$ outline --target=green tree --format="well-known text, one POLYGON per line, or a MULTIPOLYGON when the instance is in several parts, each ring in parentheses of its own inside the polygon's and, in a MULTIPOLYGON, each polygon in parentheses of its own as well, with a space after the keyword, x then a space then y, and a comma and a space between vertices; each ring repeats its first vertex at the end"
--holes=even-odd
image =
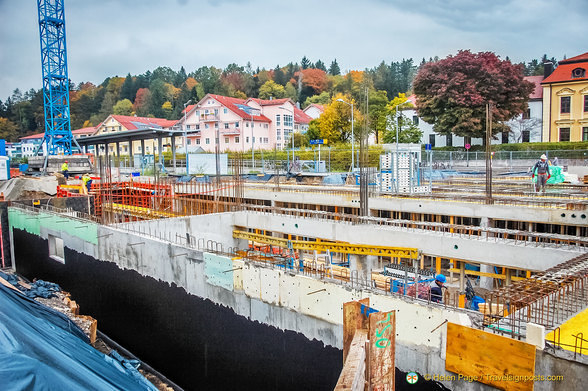
POLYGON ((324 71, 326 74, 327 70, 325 65, 319 58, 314 65, 315 68, 324 71))
POLYGON ((128 73, 121 88, 120 94, 119 96, 121 100, 126 99, 130 100, 132 102, 135 96, 136 92, 134 89, 134 82, 132 76, 128 73))
POLYGON ((422 66, 414 80, 414 91, 417 97, 417 114, 425 121, 432 124, 434 132, 445 135, 454 134, 465 137, 484 137, 486 130, 486 104, 492 103, 493 123, 492 129, 494 133, 509 131, 505 122, 526 111, 529 96, 535 86, 531 83, 523 80, 523 66, 514 65, 509 61, 499 59, 495 54, 490 52, 472 53, 468 51, 459 51, 457 55, 435 62, 428 63, 422 66))
POLYGON ((386 130, 387 120, 388 114, 389 116, 388 101, 386 91, 379 91, 369 90, 368 110, 369 122, 369 132, 375 135, 376 144, 380 143, 380 134, 383 134, 386 130))
POLYGON ((161 108, 164 115, 164 118, 169 119, 171 119, 173 111, 173 107, 171 102, 169 101, 167 101, 163 103, 161 108))
POLYGON ((339 75, 341 74, 339 66, 336 59, 334 59, 330 65, 328 73, 333 76, 339 75))
POLYGON ((285 86, 288 81, 285 74, 278 64, 274 70, 273 79, 276 83, 285 86))
POLYGON ((306 69, 310 68, 312 64, 311 63, 309 59, 305 56, 304 56, 301 61, 301 65, 302 69, 306 69))
POLYGON ((259 99, 269 99, 270 97, 277 98, 283 98, 285 95, 285 91, 284 87, 276 83, 272 80, 269 80, 260 87, 259 92, 259 99))
POLYGON ((326 91, 324 91, 318 95, 314 95, 307 98, 305 101, 303 106, 306 108, 307 107, 311 104, 314 104, 325 105, 329 103, 331 99, 330 94, 326 91))
POLYGON ((285 95, 284 97, 292 99, 295 103, 298 99, 298 95, 297 90, 292 83, 288 82, 285 87, 285 95))
POLYGON ((132 115, 133 111, 133 106, 132 102, 128 99, 122 99, 124 100, 119 100, 113 107, 113 113, 116 115, 125 115, 127 116, 132 115))

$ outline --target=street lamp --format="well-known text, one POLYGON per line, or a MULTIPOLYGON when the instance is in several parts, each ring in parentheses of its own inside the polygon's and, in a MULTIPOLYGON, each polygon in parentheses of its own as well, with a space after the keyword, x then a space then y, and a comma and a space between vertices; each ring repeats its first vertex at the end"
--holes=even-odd
POLYGON ((186 161, 186 175, 189 175, 189 163, 188 155, 187 134, 187 123, 186 125, 187 112, 186 107, 187 109, 187 105, 191 103, 191 99, 184 103, 184 125, 183 123, 184 129, 184 142, 186 161))
POLYGON ((342 99, 337 99, 337 101, 344 103, 350 106, 351 108, 351 134, 352 154, 352 171, 355 167, 354 160, 354 129, 353 110, 353 103, 349 103, 342 99))

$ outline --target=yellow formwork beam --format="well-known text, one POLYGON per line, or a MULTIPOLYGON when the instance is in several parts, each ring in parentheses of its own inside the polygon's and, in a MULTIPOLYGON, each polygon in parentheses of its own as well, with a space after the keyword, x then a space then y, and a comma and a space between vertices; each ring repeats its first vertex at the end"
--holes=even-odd
POLYGON ((342 242, 330 242, 322 241, 318 242, 297 240, 290 240, 283 238, 279 238, 266 235, 251 233, 246 231, 234 230, 233 237, 276 246, 284 248, 288 248, 288 242, 291 242, 293 249, 309 251, 324 251, 329 250, 335 253, 344 253, 362 255, 387 256, 404 258, 417 259, 419 255, 418 249, 414 248, 396 247, 376 246, 353 244, 342 242))
POLYGON ((104 211, 123 213, 123 212, 136 217, 145 218, 156 218, 177 217, 175 214, 167 212, 154 210, 154 209, 142 207, 128 205, 115 203, 104 203, 102 207, 104 211))

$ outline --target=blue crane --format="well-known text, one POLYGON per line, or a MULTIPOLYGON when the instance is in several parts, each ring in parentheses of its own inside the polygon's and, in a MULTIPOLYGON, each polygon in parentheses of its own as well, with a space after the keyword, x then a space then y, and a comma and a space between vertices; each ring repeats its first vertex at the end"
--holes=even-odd
MULTIPOLYGON (((69 95, 69 84, 67 60, 64 0, 37 0, 39 24, 43 85, 45 132, 43 140, 35 152, 35 156, 45 143, 48 155, 55 155, 61 153, 68 155, 72 155, 72 141, 81 152, 78 142, 72 137, 70 118, 69 95)), ((44 166, 44 169, 47 165, 47 157, 44 166)))

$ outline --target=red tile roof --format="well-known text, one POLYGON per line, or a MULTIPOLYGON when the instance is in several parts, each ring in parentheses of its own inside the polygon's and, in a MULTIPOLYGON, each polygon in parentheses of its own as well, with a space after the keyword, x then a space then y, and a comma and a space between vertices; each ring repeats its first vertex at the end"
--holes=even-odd
POLYGON ((313 118, 309 116, 302 110, 296 107, 294 109, 294 121, 295 123, 304 124, 309 124, 310 122, 313 118))
POLYGON ((527 76, 523 79, 534 84, 535 88, 534 89, 531 93, 529 97, 532 100, 542 99, 543 97, 543 86, 542 88, 541 83, 543 80, 543 76, 527 76))
POLYGON ((96 132, 97 128, 95 127, 86 127, 81 129, 73 130, 72 133, 74 135, 80 135, 84 134, 91 135, 95 132, 96 132))
POLYGON ((250 98, 247 100, 252 100, 256 102, 262 106, 266 106, 281 105, 289 101, 293 104, 295 103, 289 98, 274 99, 268 100, 264 100, 256 98, 250 98))
POLYGON ((407 99, 407 103, 409 103, 413 105, 415 108, 416 106, 416 99, 417 101, 416 95, 412 94, 414 95, 409 96, 407 99))
MULTIPOLYGON (((223 105, 243 119, 249 119, 253 118, 253 121, 264 122, 271 122, 271 120, 263 115, 253 115, 253 117, 246 111, 238 106, 246 106, 246 100, 218 95, 212 94, 206 95, 216 100, 223 105)), ((207 98, 205 97, 203 100, 207 98)))
POLYGON ((543 80, 542 84, 558 83, 562 82, 579 81, 588 80, 588 52, 583 54, 566 60, 560 61, 557 67, 550 76, 543 80), (577 68, 581 68, 584 69, 584 77, 572 77, 572 71, 577 68))
MULTIPOLYGON (((177 120, 170 120, 159 118, 140 117, 130 116, 116 115, 112 115, 108 118, 112 117, 128 130, 134 130, 147 127, 156 128, 169 128, 176 124, 177 120)), ((103 123, 98 126, 101 126, 104 122, 103 123)))
POLYGON ((181 114, 183 115, 185 110, 188 114, 196 105, 197 104, 193 104, 191 105, 187 105, 185 109, 183 110, 182 110, 181 114))
POLYGON ((28 136, 18 138, 21 140, 28 140, 41 139, 44 137, 44 133, 39 133, 37 134, 30 135, 28 136))
POLYGON ((321 112, 324 112, 324 106, 322 105, 316 104, 312 103, 314 104, 311 104, 304 109, 304 112, 309 109, 309 108, 314 107, 318 108, 321 112))

